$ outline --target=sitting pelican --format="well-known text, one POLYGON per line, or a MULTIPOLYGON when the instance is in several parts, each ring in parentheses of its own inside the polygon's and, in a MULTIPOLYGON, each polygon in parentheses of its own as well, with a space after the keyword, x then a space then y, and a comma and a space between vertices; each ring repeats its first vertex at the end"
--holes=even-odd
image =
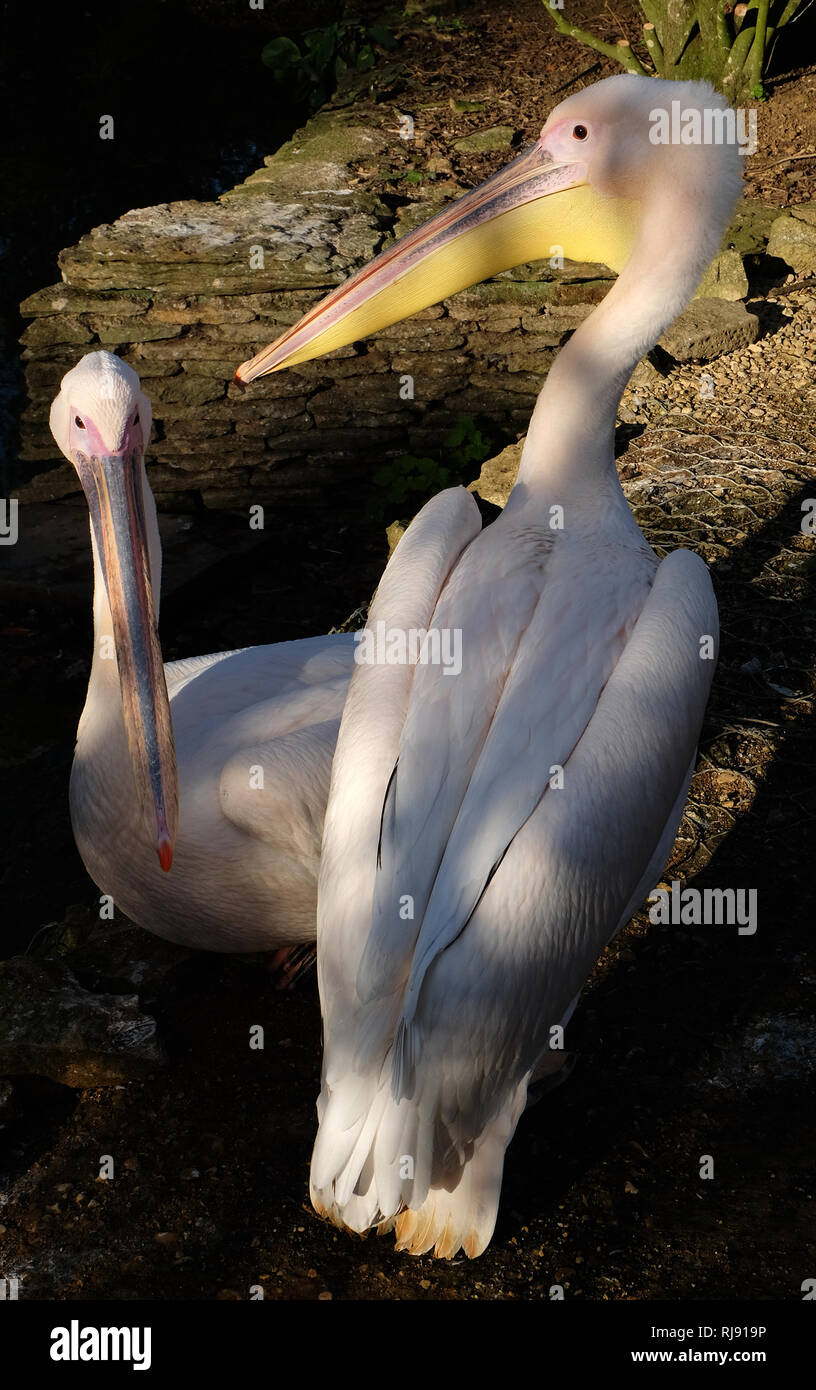
POLYGON ((71 819, 77 846, 91 878, 135 923, 176 943, 222 951, 277 951, 314 940, 320 841, 337 730, 353 662, 352 635, 326 636, 187 659, 163 666, 157 630, 162 555, 155 505, 143 461, 153 414, 134 369, 102 350, 85 356, 63 379, 49 418, 54 439, 76 470, 89 505, 94 569, 94 647, 89 689, 79 725, 70 786, 71 819))
POLYGON ((601 81, 557 106, 531 150, 381 255, 238 373, 243 382, 377 330, 473 282, 561 247, 568 258, 605 262, 620 274, 607 296, 563 347, 537 399, 514 488, 502 515, 484 530, 472 496, 460 488, 441 492, 415 518, 384 572, 368 624, 371 631, 461 630, 461 675, 436 665, 357 664, 343 713, 326 816, 318 895, 318 969, 326 1046, 310 1189, 316 1210, 355 1232, 395 1224, 398 1249, 446 1257, 481 1254, 494 1232, 505 1154, 534 1081, 557 1075, 564 1024, 600 951, 643 901, 667 860, 682 814, 716 657, 718 612, 707 568, 694 553, 681 549, 659 561, 636 525, 617 478, 612 448, 617 406, 630 373, 691 296, 717 248, 739 190, 740 162, 735 143, 702 143, 711 116, 727 135, 727 107, 710 86, 623 75, 601 81), (684 144, 659 143, 673 103, 680 103, 684 144))

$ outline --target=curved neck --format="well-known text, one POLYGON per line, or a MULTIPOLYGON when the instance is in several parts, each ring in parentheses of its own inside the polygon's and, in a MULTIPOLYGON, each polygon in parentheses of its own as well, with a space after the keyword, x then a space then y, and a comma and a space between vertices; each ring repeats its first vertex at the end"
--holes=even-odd
POLYGON ((518 483, 567 489, 571 492, 596 487, 603 478, 614 476, 614 433, 617 410, 624 387, 641 356, 648 351, 689 300, 720 240, 720 222, 699 228, 700 211, 692 190, 681 186, 648 200, 631 257, 605 299, 574 333, 553 364, 535 406, 521 460, 518 483))

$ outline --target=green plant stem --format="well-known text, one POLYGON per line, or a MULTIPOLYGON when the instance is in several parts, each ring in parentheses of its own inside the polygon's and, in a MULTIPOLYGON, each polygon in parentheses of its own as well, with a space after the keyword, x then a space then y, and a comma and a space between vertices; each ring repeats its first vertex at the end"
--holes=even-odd
POLYGON ((719 42, 724 55, 729 54, 732 44, 732 37, 727 16, 723 8, 717 10, 716 19, 716 26, 719 42))
POLYGON ((756 26, 751 53, 750 84, 752 92, 760 88, 763 74, 769 4, 769 0, 758 0, 756 26))
POLYGON ((754 31, 752 27, 746 27, 751 10, 756 8, 756 4, 752 3, 743 19, 742 25, 731 48, 723 73, 723 87, 727 94, 728 85, 734 83, 744 67, 752 46, 754 31))
POLYGON ((665 5, 661 6, 656 0, 640 0, 640 7, 645 15, 647 20, 653 24, 656 28, 659 21, 664 17, 665 5))
POLYGON ((775 22, 774 28, 777 30, 789 22, 801 6, 801 0, 788 0, 787 4, 779 17, 775 22))
POLYGON ((664 54, 654 23, 649 23, 643 26, 644 41, 658 76, 664 76, 664 54))
POLYGON ((765 42, 765 52, 766 62, 771 60, 773 45, 779 30, 794 18, 801 8, 801 0, 788 0, 787 4, 778 18, 772 25, 769 21, 766 29, 765 42))
POLYGON ((741 31, 749 12, 749 7, 746 7, 745 13, 741 15, 737 15, 735 6, 733 17, 733 21, 735 34, 735 38, 741 31))
POLYGON ((723 0, 694 0, 694 6, 700 37, 700 41, 706 64, 706 74, 714 82, 715 86, 719 84, 728 58, 731 45, 729 40, 725 18, 719 7, 723 0))
POLYGON ((546 0, 542 0, 543 5, 559 32, 573 38, 609 58, 621 64, 626 71, 646 75, 646 71, 628 43, 610 44, 598 39, 590 33, 569 24, 559 11, 552 9, 546 0))
POLYGON ((697 21, 696 12, 692 0, 646 0, 645 4, 641 2, 641 8, 648 19, 655 24, 659 40, 662 48, 665 74, 670 75, 685 49, 697 21))

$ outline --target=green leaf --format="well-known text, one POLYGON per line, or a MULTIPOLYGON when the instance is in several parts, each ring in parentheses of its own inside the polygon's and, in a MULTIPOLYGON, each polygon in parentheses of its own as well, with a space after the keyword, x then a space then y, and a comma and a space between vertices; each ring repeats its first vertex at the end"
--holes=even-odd
MULTIPOLYGON (((437 459, 407 454, 399 457, 377 469, 373 476, 373 482, 383 493, 382 506, 384 511, 407 502, 416 508, 453 483, 462 481, 462 467, 458 462, 455 470, 437 459)), ((470 417, 462 416, 457 421, 453 429, 457 434, 482 441, 483 449, 482 458, 487 457, 492 450, 470 417)), ((447 451, 447 435, 442 442, 442 448, 447 451)), ((376 503, 373 510, 376 515, 376 503)))
POLYGON ((298 47, 291 39, 284 37, 279 37, 268 42, 263 49, 261 55, 261 61, 278 75, 283 75, 300 66, 304 60, 298 47))
POLYGON ((319 70, 323 71, 331 65, 342 38, 342 31, 340 25, 335 24, 320 28, 307 31, 303 37, 305 45, 319 70))

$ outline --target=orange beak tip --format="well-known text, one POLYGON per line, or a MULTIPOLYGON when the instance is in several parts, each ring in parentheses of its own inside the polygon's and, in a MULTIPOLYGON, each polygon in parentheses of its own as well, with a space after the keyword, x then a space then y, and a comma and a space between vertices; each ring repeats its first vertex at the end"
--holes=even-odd
POLYGON ((241 378, 240 373, 241 369, 240 367, 235 371, 234 384, 241 393, 245 392, 247 388, 247 383, 241 378))
POLYGON ((173 858, 173 847, 171 841, 166 837, 162 837, 157 844, 157 851, 160 864, 162 871, 166 873, 170 870, 173 858))

